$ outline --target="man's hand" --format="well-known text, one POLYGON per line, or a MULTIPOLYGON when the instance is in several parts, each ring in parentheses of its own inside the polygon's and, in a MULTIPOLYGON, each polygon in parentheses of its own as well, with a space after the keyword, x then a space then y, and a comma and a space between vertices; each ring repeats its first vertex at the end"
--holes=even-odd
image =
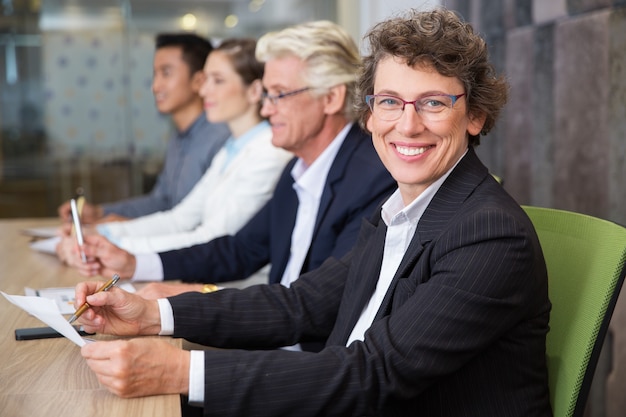
POLYGON ((165 298, 177 295, 186 292, 193 292, 191 291, 202 292, 203 284, 170 283, 150 283, 137 291, 136 294, 146 299, 154 299, 165 298))
POLYGON ((75 265, 81 274, 87 276, 95 276, 99 275, 106 276, 112 276, 117 273, 122 279, 129 279, 133 276, 136 266, 136 259, 134 255, 116 246, 101 235, 89 235, 84 237, 84 244, 83 249, 89 262, 75 265))
POLYGON ((123 398, 138 397, 162 394, 188 394, 189 384, 189 374, 190 352, 174 347, 167 341, 149 338, 112 341, 99 341, 82 346, 81 353, 86 360, 88 365, 96 375, 100 383, 113 393, 123 398))
POLYGON ((88 302, 90 306, 78 319, 86 331, 92 333, 102 333, 120 335, 157 335, 161 330, 161 324, 159 307, 156 300, 147 300, 135 294, 129 293, 117 287, 113 287, 105 292, 95 292, 102 286, 102 282, 84 282, 78 284, 75 290, 75 308, 80 307, 84 302, 88 302))

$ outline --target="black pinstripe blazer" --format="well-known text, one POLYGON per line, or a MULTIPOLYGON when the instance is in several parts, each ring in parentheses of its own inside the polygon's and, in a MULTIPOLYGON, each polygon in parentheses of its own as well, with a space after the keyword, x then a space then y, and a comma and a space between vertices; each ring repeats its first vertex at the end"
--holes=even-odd
POLYGON ((328 259, 320 268, 302 276, 288 289, 279 285, 254 287, 243 291, 227 290, 211 294, 184 294, 170 299, 175 315, 175 335, 213 346, 248 350, 225 349, 206 352, 205 359, 205 415, 234 416, 482 416, 551 416, 544 348, 550 308, 547 292, 547 275, 541 250, 532 224, 518 204, 497 184, 471 148, 441 187, 425 211, 376 318, 362 342, 355 342, 346 348, 344 344, 375 287, 381 264, 386 228, 379 215, 364 223, 355 248, 344 259, 328 259), (319 353, 248 349, 264 349, 328 337, 326 348, 319 353))

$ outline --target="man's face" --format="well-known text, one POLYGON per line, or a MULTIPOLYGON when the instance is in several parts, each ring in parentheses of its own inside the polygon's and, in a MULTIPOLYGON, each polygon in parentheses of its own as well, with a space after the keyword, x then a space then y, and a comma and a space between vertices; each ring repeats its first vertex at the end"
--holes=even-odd
MULTIPOLYGON (((309 90, 301 93, 282 98, 273 105, 268 98, 264 101, 261 114, 268 119, 272 127, 273 135, 272 143, 276 146, 292 152, 300 157, 305 157, 310 148, 315 146, 316 139, 322 130, 325 117, 324 96, 316 97, 309 90)), ((306 68, 304 62, 296 57, 291 56, 277 59, 272 59, 266 62, 263 80, 263 86, 269 95, 274 96, 299 90, 307 87, 301 75, 306 68)))
MULTIPOLYGON (((462 96, 451 108, 446 110, 441 120, 433 121, 417 111, 413 105, 407 103, 398 119, 393 121, 385 121, 372 114, 368 118, 367 127, 372 133, 372 140, 382 162, 398 183, 405 204, 410 203, 430 185, 448 171, 459 159, 468 147, 468 133, 475 135, 479 133, 485 120, 468 115, 466 97, 462 96)), ((439 95, 457 95, 465 93, 463 85, 458 78, 441 76, 433 67, 423 65, 409 66, 402 60, 389 56, 378 63, 374 84, 374 94, 390 95, 408 101, 439 95)))
POLYGON ((193 81, 193 77, 187 64, 182 58, 182 51, 180 47, 165 47, 157 49, 154 56, 152 89, 155 99, 155 103, 159 112, 166 114, 173 114, 185 108, 196 100, 198 100, 198 87, 193 81))

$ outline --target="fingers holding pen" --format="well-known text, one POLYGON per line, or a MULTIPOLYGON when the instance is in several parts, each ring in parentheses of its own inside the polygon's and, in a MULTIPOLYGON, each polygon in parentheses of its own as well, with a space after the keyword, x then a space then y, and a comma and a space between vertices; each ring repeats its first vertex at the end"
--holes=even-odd
POLYGON ((86 282, 77 284, 75 302, 77 308, 87 301, 90 307, 86 310, 78 320, 89 332, 103 333, 119 335, 157 335, 161 329, 160 312, 157 300, 146 300, 137 295, 129 293, 117 287, 113 287, 108 291, 95 292, 102 286, 102 282, 86 282))
POLYGON ((79 270, 83 275, 90 276, 99 273, 106 276, 114 274, 118 274, 124 279, 128 279, 132 277, 134 273, 136 262, 134 255, 116 246, 103 236, 99 235, 90 235, 85 238, 84 250, 88 260, 79 270))
POLYGON ((75 307, 77 310, 77 315, 80 308, 86 305, 88 307, 80 316, 79 320, 87 331, 98 333, 111 333, 112 329, 110 325, 114 318, 111 311, 107 311, 107 306, 113 306, 119 303, 116 299, 114 292, 119 289, 113 287, 106 291, 101 291, 102 286, 102 282, 84 282, 78 284, 75 291, 75 307), (110 298, 109 294, 113 294, 110 298))

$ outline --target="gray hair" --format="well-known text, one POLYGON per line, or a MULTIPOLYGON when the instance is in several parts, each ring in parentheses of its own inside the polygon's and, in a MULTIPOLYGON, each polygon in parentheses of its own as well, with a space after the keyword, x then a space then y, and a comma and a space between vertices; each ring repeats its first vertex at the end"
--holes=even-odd
POLYGON ((272 59, 294 56, 305 62, 307 68, 303 77, 308 86, 316 90, 327 91, 331 87, 343 84, 346 86, 346 101, 344 105, 344 114, 351 120, 355 120, 354 102, 357 74, 361 61, 359 50, 351 36, 344 29, 332 22, 323 20, 296 25, 277 32, 271 32, 261 37, 257 43, 256 56, 259 61, 266 62, 272 59))

